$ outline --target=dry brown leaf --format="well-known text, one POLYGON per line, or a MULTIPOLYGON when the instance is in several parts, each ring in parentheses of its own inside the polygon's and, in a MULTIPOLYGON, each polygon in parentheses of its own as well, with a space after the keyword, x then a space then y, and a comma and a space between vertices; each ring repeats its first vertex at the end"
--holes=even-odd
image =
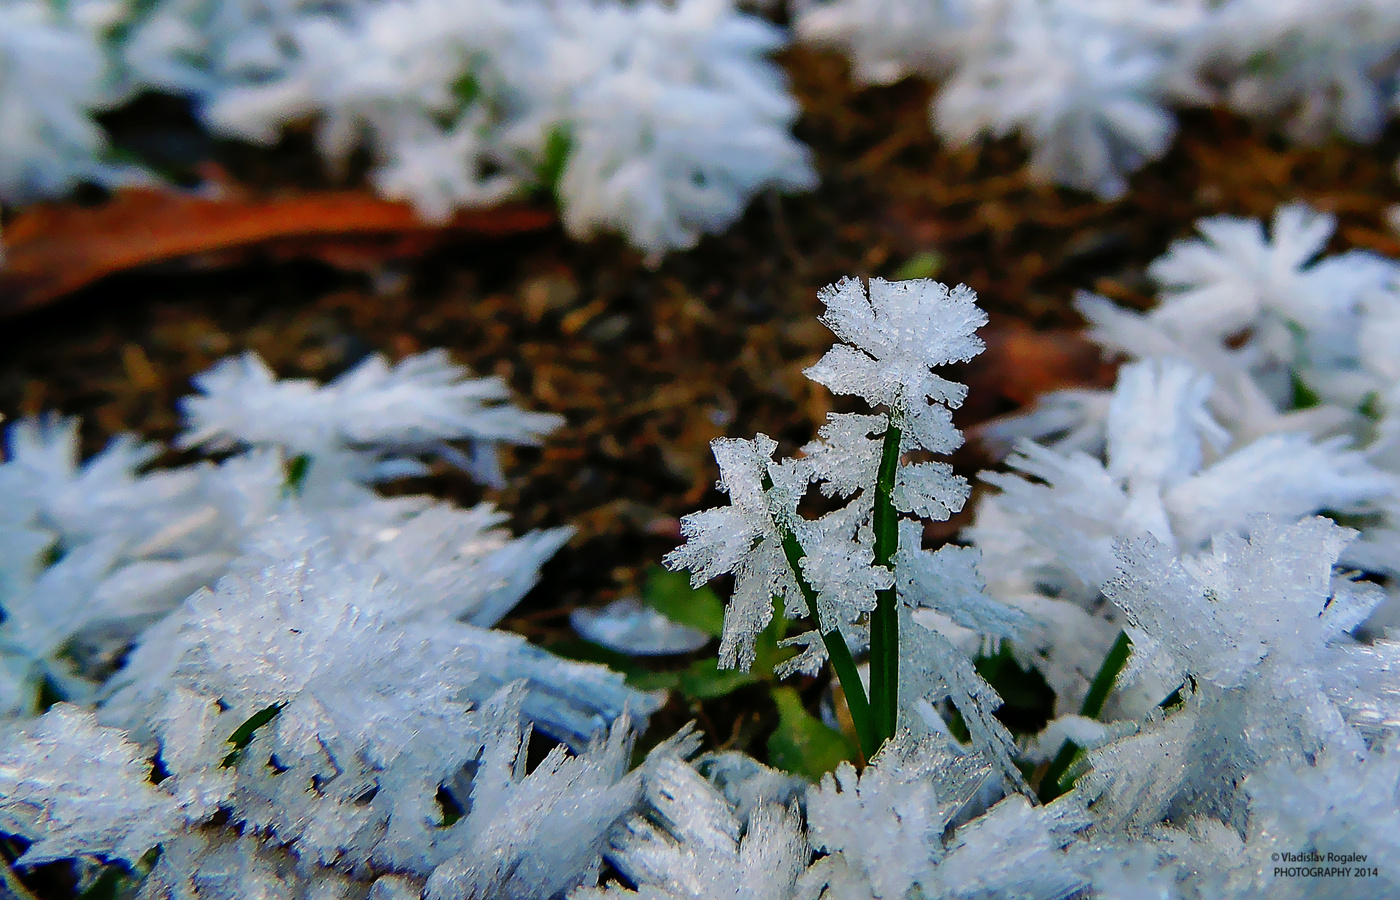
POLYGON ((228 265, 254 249, 280 257, 312 257, 343 268, 371 268, 387 260, 420 253, 449 238, 505 236, 547 229, 556 221, 553 212, 517 205, 462 212, 444 226, 422 221, 406 203, 382 200, 358 191, 310 193, 269 199, 232 195, 220 199, 145 189, 123 191, 101 206, 86 208, 68 204, 43 204, 24 211, 6 227, 6 267, 0 270, 0 316, 44 305, 111 274, 174 260, 191 260, 207 265, 228 265))
POLYGON ((968 406, 963 411, 963 427, 972 427, 988 418, 1031 403, 1044 393, 1067 388, 1100 388, 1112 386, 1117 367, 1103 360, 1098 347, 1081 332, 1063 329, 1036 332, 1016 322, 982 333, 988 349, 970 363, 959 379, 970 387, 968 406))

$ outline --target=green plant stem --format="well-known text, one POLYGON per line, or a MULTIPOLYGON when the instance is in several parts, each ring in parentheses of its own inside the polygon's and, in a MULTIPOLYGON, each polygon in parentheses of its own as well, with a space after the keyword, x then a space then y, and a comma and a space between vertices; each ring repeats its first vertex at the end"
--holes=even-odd
POLYGON ((1097 719, 1101 714, 1107 698, 1130 655, 1131 643, 1125 631, 1120 633, 1092 682, 1081 708, 1081 713, 1084 717, 1097 719))
MULTIPOLYGON (((1109 695, 1130 654, 1131 642, 1125 632, 1121 632, 1105 658, 1089 689, 1081 708, 1081 716, 1098 719, 1109 695)), ((1063 793, 1061 782, 1081 751, 1072 741, 1065 741, 1041 780, 1038 795, 1043 802, 1048 802, 1063 793)))
POLYGON ((806 553, 794 535, 780 526, 783 536, 782 544, 784 552, 808 607, 818 622, 818 628, 843 692, 865 759, 870 759, 879 748, 880 742, 876 733, 869 703, 852 655, 839 629, 821 630, 820 616, 816 614, 817 606, 816 593, 804 577, 800 564, 806 553))
MULTIPOLYGON (((894 736, 897 724, 899 663, 899 631, 896 589, 892 587, 877 592, 877 604, 871 618, 871 642, 870 646, 871 684, 870 700, 878 745, 894 736)), ((873 512, 874 544, 874 564, 893 570, 893 556, 898 549, 898 516, 892 501, 892 494, 899 463, 901 430, 891 418, 885 433, 875 489, 873 512)))

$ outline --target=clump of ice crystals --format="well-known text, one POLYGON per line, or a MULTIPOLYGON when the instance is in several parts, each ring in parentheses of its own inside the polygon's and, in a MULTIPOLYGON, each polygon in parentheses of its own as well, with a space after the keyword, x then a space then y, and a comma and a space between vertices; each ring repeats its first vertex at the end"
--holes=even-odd
POLYGON ((1375 141, 1395 107, 1392 100, 1400 39, 1400 11, 1386 0, 1345 0, 1324 4, 1294 0, 816 0, 799 3, 794 25, 800 38, 846 51, 858 81, 889 85, 910 74, 936 79, 940 86, 929 107, 934 127, 947 139, 961 143, 982 135, 1019 134, 1028 145, 1032 175, 1110 198, 1124 193, 1129 174, 1165 154, 1176 131, 1175 107, 1219 106, 1277 125, 1293 140, 1313 144, 1337 134, 1356 141, 1375 141))
POLYGON ((644 721, 658 699, 626 688, 619 674, 552 656, 516 635, 491 629, 537 581, 539 566, 569 539, 569 528, 512 537, 489 504, 463 510, 423 497, 384 498, 365 485, 413 468, 421 452, 465 459, 452 442, 534 441, 560 420, 509 406, 499 381, 477 380, 436 352, 389 366, 376 356, 329 385, 277 380, 255 356, 227 362, 197 381, 204 393, 188 402, 185 443, 235 451, 218 463, 147 471, 159 448, 122 436, 92 460, 79 462, 75 420, 24 419, 9 426, 7 459, 0 467, 0 638, 7 734, 0 748, 0 829, 28 843, 22 866, 75 856, 138 867, 157 844, 166 851, 145 885, 148 896, 186 896, 187 886, 233 898, 291 876, 352 888, 375 866, 423 880, 444 864, 476 871, 525 839, 521 827, 499 831, 507 811, 538 822, 545 845, 574 841, 577 867, 530 869, 530 853, 484 881, 550 894, 585 879, 614 821, 631 809, 638 786, 624 779, 633 721, 644 721), (562 745, 534 772, 524 771, 524 742, 533 727, 562 745), (545 810, 562 801, 590 810, 584 819, 524 810, 531 791, 545 810), (36 715, 54 692, 70 701, 36 715))
POLYGON ((724 0, 617 2, 522 0, 343 0, 268 3, 261 0, 90 0, 54 6, 31 0, 13 0, 0 7, 0 115, 8 125, 0 141, 0 198, 10 203, 63 192, 81 180, 109 183, 141 175, 110 164, 97 113, 146 90, 191 97, 195 113, 214 134, 273 144, 287 126, 314 118, 317 147, 330 165, 341 170, 358 148, 374 161, 368 179, 383 196, 410 201, 424 217, 441 222, 461 210, 546 191, 557 199, 566 228, 578 237, 618 230, 653 259, 730 225, 761 190, 808 190, 816 181, 808 150, 789 133, 799 110, 770 54, 786 44, 784 31, 724 0))

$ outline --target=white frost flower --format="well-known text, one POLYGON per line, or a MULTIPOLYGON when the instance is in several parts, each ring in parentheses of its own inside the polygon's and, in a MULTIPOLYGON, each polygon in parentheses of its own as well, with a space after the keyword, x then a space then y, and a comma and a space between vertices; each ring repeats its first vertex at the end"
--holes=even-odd
POLYGON ((736 13, 730 0, 681 0, 671 9, 656 3, 609 7, 575 6, 564 19, 567 36, 556 52, 578 54, 581 47, 601 63, 581 83, 557 88, 568 110, 566 121, 572 146, 559 186, 564 221, 571 232, 584 237, 601 228, 619 228, 654 259, 668 249, 693 246, 701 234, 719 232, 736 220, 751 196, 762 189, 805 190, 816 182, 806 149, 787 133, 798 112, 778 70, 762 58, 783 44, 781 32, 758 19, 736 13))
POLYGON ((1378 138, 1385 118, 1384 80, 1393 74, 1393 54, 1400 37, 1400 13, 1392 4, 1370 0, 1340 0, 1322 5, 1300 0, 1229 0, 1215 7, 1187 50, 1188 64, 1203 70, 1209 80, 1222 86, 1223 99, 1229 106, 1246 115, 1263 119, 1283 119, 1289 137, 1298 142, 1319 143, 1335 132, 1355 141, 1371 142, 1378 138))
POLYGON ((1149 313, 1122 310, 1102 298, 1084 294, 1075 304, 1092 324, 1091 337, 1105 347, 1134 357, 1171 356, 1189 360, 1214 375, 1218 387, 1210 402, 1218 418, 1236 435, 1255 436, 1289 427, 1318 431, 1337 428, 1339 410, 1316 409, 1283 417, 1302 384, 1329 403, 1355 409, 1375 385, 1373 376, 1364 375, 1360 339, 1368 299, 1394 281, 1400 271, 1394 262, 1362 250, 1314 261, 1334 231, 1336 219, 1295 203, 1278 209, 1268 237, 1259 221, 1222 216, 1199 221, 1201 237, 1176 242, 1148 270, 1163 290, 1163 301, 1149 313))
POLYGON ((608 854, 609 861, 638 888, 633 892, 616 884, 583 890, 571 895, 572 900, 736 900, 741 897, 756 900, 789 900, 810 855, 796 806, 788 808, 761 802, 742 820, 724 795, 687 764, 671 755, 656 759, 647 774, 645 790, 646 814, 629 818, 608 854))
POLYGON ((254 352, 223 362, 194 379, 200 393, 181 402, 187 428, 178 441, 181 447, 204 445, 216 450, 239 445, 276 445, 310 457, 310 479, 322 479, 328 466, 334 470, 343 467, 352 478, 374 480, 422 471, 406 455, 430 451, 463 465, 487 483, 502 483, 492 447, 499 442, 534 444, 563 421, 557 415, 528 412, 499 402, 509 397, 509 388, 497 377, 472 379, 441 350, 408 357, 391 367, 382 356, 373 355, 325 386, 298 379, 279 380, 254 352), (472 441, 475 458, 469 461, 447 444, 454 440, 472 441))
POLYGON ((59 704, 21 730, 13 730, 0 741, 0 832, 20 836, 32 843, 16 863, 24 867, 79 855, 135 864, 145 852, 186 824, 173 797, 150 782, 151 766, 138 747, 126 741, 119 730, 99 727, 91 713, 69 704, 59 704))
POLYGON ((731 505, 689 514, 681 519, 681 526, 688 543, 666 555, 665 564, 672 569, 688 568, 695 588, 719 574, 732 573, 736 576, 735 590, 726 612, 720 650, 720 665, 747 670, 754 660, 754 640, 772 618, 774 595, 783 599, 785 613, 791 617, 809 614, 802 593, 784 553, 780 521, 791 526, 796 517, 796 505, 809 480, 804 467, 798 463, 774 463, 771 458, 777 443, 761 433, 752 441, 720 438, 711 443, 722 475, 718 486, 731 497, 731 505), (764 487, 765 477, 773 486, 764 487))
POLYGON ((1089 620, 1113 618, 1112 610, 1102 608, 1099 591, 1115 570, 1114 540, 1149 533, 1177 553, 1196 553, 1218 532, 1243 530, 1252 515, 1273 514, 1291 518, 1323 511, 1370 510, 1400 489, 1395 477, 1370 465, 1361 452, 1347 449, 1345 437, 1315 443, 1302 434, 1271 434, 1224 455, 1211 452, 1224 436, 1206 409, 1211 379, 1183 362, 1151 360, 1123 367, 1110 404, 1104 461, 1081 453, 1061 454, 1025 441, 1008 461, 1016 474, 987 473, 982 477, 1003 492, 985 501, 969 534, 984 551, 993 596, 1042 622, 1027 635, 1062 703, 1077 703, 1117 633, 1089 620))
POLYGON ((1031 148, 1030 170, 1042 178, 1115 199, 1128 189, 1124 175, 1164 153, 1175 131, 1175 119, 1164 109, 1167 56, 1127 28, 1114 26, 1075 4, 1019 0, 1009 3, 995 36, 969 55, 935 101, 934 119, 939 131, 964 144, 983 134, 999 137, 1021 130, 1031 148))
MULTIPOLYGON (((571 755, 564 746, 555 747, 528 775, 525 771, 529 729, 521 729, 515 716, 508 716, 492 728, 468 786, 459 799, 466 813, 438 838, 447 857, 429 876, 422 895, 427 900, 451 900, 462 897, 555 897, 578 885, 596 883, 601 857, 612 829, 636 806, 641 794, 642 772, 627 772, 633 737, 628 717, 616 719, 609 731, 579 755, 571 755)), ((502 698, 519 706, 518 688, 502 698)))
POLYGON ((61 194, 85 179, 110 185, 138 177, 138 172, 103 162, 108 149, 104 133, 92 117, 112 100, 111 91, 113 76, 95 30, 86 27, 63 7, 32 0, 9 0, 0 6, 0 123, 0 199, 11 204, 61 194))
POLYGON ((827 309, 820 319, 842 340, 804 373, 835 392, 859 395, 872 405, 888 405, 918 446, 936 452, 948 452, 961 445, 962 437, 953 427, 947 408, 961 406, 967 388, 931 373, 932 367, 968 360, 986 348, 974 331, 988 321, 985 313, 975 305, 976 294, 964 285, 951 289, 931 280, 891 282, 878 278, 870 279, 869 294, 859 279, 847 278, 818 292, 827 309))
POLYGON ((1331 568, 1354 533, 1322 518, 1305 519, 1295 524, 1265 517, 1253 523, 1248 541, 1230 533, 1216 537, 1209 553, 1179 560, 1149 536, 1119 544, 1122 570, 1104 591, 1126 614, 1138 665, 1152 665, 1181 685, 1182 704, 1168 713, 1153 711, 1139 733, 1100 748, 1089 755, 1090 773, 1080 782, 1104 831, 1138 830, 1161 821, 1174 808, 1186 808, 1243 827, 1248 798, 1234 787, 1267 762, 1301 767, 1321 754, 1362 754, 1370 743, 1393 743, 1400 720, 1400 697, 1383 673, 1397 664, 1400 652, 1392 641, 1362 644, 1349 635, 1382 598, 1376 586, 1334 579, 1331 568))
POLYGON ((985 0, 833 0, 829 2, 805 2, 798 5, 795 27, 798 37, 809 42, 846 48, 851 57, 855 78, 863 83, 892 84, 909 74, 938 75, 975 50, 985 38, 983 33, 994 18, 987 13, 994 4, 985 0))
POLYGON ((988 770, 967 768, 964 757, 955 756, 934 735, 917 742, 908 732, 901 732, 859 776, 849 763, 843 763, 807 792, 808 835, 814 849, 827 854, 802 876, 804 884, 826 881, 828 894, 851 897, 863 889, 865 896, 904 898, 917 886, 929 894, 937 883, 935 868, 944 853, 942 837, 953 817, 969 800, 988 770), (958 774, 974 775, 959 779, 958 774))
POLYGON ((1400 856, 1400 753, 1393 747, 1362 756, 1344 753, 1324 753, 1314 764, 1295 767, 1276 762, 1250 775, 1241 787, 1250 797, 1249 851, 1270 891, 1281 896, 1302 896, 1302 892, 1286 878, 1276 878, 1270 866, 1263 863, 1270 853, 1307 848, 1324 856, 1350 857, 1350 868, 1376 869, 1369 891, 1381 895, 1400 892, 1400 874, 1393 865, 1400 856))
POLYGON ((161 80, 208 94, 205 116, 220 132, 271 143, 288 121, 319 113, 318 144, 330 162, 341 164, 363 143, 377 163, 370 180, 387 196, 410 200, 424 216, 441 221, 460 208, 494 203, 536 188, 556 193, 564 223, 576 237, 617 229, 653 259, 730 225, 759 190, 807 190, 816 182, 808 151, 788 133, 798 111, 779 70, 766 56, 786 42, 780 29, 738 11, 730 0, 550 3, 539 0, 390 0, 318 4, 286 0, 263 7, 247 0, 208 8, 207 0, 182 0, 146 15, 130 43, 135 65, 161 80), (187 61, 203 55, 205 72, 187 61))

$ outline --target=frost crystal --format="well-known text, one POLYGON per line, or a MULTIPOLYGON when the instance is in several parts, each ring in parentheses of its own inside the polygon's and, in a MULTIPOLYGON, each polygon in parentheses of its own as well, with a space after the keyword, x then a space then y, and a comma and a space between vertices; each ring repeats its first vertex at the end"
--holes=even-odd
POLYGON ((974 548, 946 546, 935 552, 918 549, 922 539, 922 527, 913 521, 900 521, 900 546, 895 559, 896 584, 901 599, 910 607, 931 609, 947 617, 959 626, 981 634, 1003 638, 1015 638, 1028 623, 1027 617, 1018 610, 986 596, 985 584, 978 570, 981 552, 974 548))
MULTIPOLYGON (((877 604, 878 593, 891 587, 897 577, 887 565, 875 565, 873 516, 876 481, 885 434, 893 421, 900 429, 899 450, 951 451, 962 443, 947 407, 960 404, 967 389, 930 372, 932 367, 972 357, 985 346, 973 333, 987 319, 967 287, 952 289, 928 280, 893 283, 874 278, 867 290, 859 280, 846 279, 819 292, 827 311, 822 320, 843 340, 806 372, 816 382, 890 408, 888 415, 832 415, 800 459, 772 462, 776 443, 761 433, 753 442, 722 438, 712 444, 721 472, 720 486, 731 495, 732 506, 686 515, 681 525, 688 542, 665 558, 671 568, 689 567, 695 586, 725 571, 737 575, 735 592, 727 611, 720 653, 721 665, 747 668, 753 661, 753 642, 772 617, 772 598, 779 597, 789 618, 815 614, 815 630, 787 639, 786 646, 803 645, 803 652, 780 667, 783 674, 816 671, 827 657, 822 635, 837 631, 854 639, 877 604), (813 480, 827 497, 857 495, 843 507, 812 520, 798 514, 797 507, 813 480)), ((898 465, 891 492, 894 508, 941 520, 960 509, 967 496, 967 483, 945 463, 930 462, 898 465)))
POLYGON ((1020 129, 1033 148, 1030 166, 1038 176, 1110 198, 1122 195, 1127 187, 1124 174, 1163 154, 1175 132, 1175 119, 1163 108, 1168 60, 1162 50, 1127 30, 1088 14, 1093 4, 1024 0, 1008 4, 999 31, 965 62, 935 102, 933 116, 940 130, 956 141, 966 143, 983 133, 1001 138, 1020 129))
POLYGON ((861 776, 846 762, 807 793, 809 839, 816 851, 827 853, 802 878, 809 885, 819 880, 829 884, 828 893, 854 896, 858 885, 867 896, 903 898, 916 886, 930 894, 937 883, 935 867, 943 855, 942 836, 952 818, 970 798, 976 782, 964 782, 961 792, 943 796, 938 782, 964 766, 933 736, 917 742, 906 732, 886 747, 861 776))
POLYGON ((759 19, 735 14, 729 0, 681 0, 672 7, 654 3, 608 6, 572 5, 565 19, 567 61, 591 58, 598 61, 572 83, 559 83, 557 103, 565 106, 573 148, 558 185, 566 224, 575 235, 586 236, 602 227, 622 229, 654 259, 669 248, 693 246, 701 234, 720 231, 737 218, 749 197, 761 189, 804 190, 816 184, 807 151, 786 133, 798 110, 776 70, 759 60, 783 44, 781 32, 759 19))
MULTIPOLYGON (((1353 870, 1361 864, 1378 869, 1367 891, 1382 895, 1400 891, 1400 875, 1393 866, 1400 857, 1400 754, 1393 749, 1363 757, 1342 753, 1326 753, 1313 765, 1294 768, 1276 763, 1248 777, 1243 786, 1252 801, 1248 833, 1250 850, 1258 853, 1255 859, 1264 860, 1268 852, 1300 852, 1297 848, 1350 859, 1353 870)), ((1258 867, 1265 884, 1272 878, 1274 890, 1291 888, 1261 862, 1258 867)))
POLYGON ((0 485, 11 499, 0 550, 0 653, 6 658, 0 700, 6 713, 28 712, 40 681, 61 683, 68 698, 77 699, 92 691, 85 679, 107 666, 134 634, 174 608, 187 594, 217 578, 236 555, 243 536, 276 505, 284 473, 276 454, 260 453, 180 470, 137 474, 157 451, 123 436, 83 465, 77 462, 77 421, 46 417, 19 420, 6 431, 10 459, 0 465, 0 485))
POLYGON ((564 747, 556 747, 527 775, 525 769, 529 730, 519 728, 510 705, 519 706, 518 691, 499 697, 490 731, 470 781, 469 792, 455 793, 465 813, 440 839, 448 858, 431 873, 423 893, 426 900, 450 900, 461 897, 553 897, 583 882, 596 882, 601 853, 614 824, 633 809, 641 793, 640 773, 626 774, 632 745, 630 723, 625 716, 616 721, 608 733, 579 756, 571 756, 564 747))
POLYGON ((938 885, 933 895, 953 898, 1014 897, 1050 900, 1072 896, 1086 884, 1070 853, 1065 852, 1090 821, 1076 797, 1065 797, 1045 806, 1034 807, 1022 796, 1011 796, 996 805, 984 815, 958 830, 948 847, 946 856, 938 868, 938 885))
POLYGON ((140 178, 139 171, 102 162, 108 151, 105 137, 92 116, 112 100, 114 75, 105 56, 100 33, 113 17, 110 12, 89 23, 82 21, 82 4, 58 7, 34 0, 11 0, 0 6, 0 116, 6 124, 0 140, 0 201, 22 202, 63 193, 84 179, 111 185, 140 178))
POLYGON ((782 534, 775 518, 791 523, 796 520, 796 504, 808 480, 801 466, 774 464, 771 459, 776 443, 761 433, 752 441, 718 438, 712 445, 721 473, 719 488, 729 494, 733 505, 685 515, 680 522, 688 543, 666 555, 665 564, 672 569, 690 568, 692 585, 697 587, 719 574, 734 573, 737 585, 726 613, 720 651, 721 665, 747 670, 753 662, 755 638, 771 620, 773 597, 781 598, 790 617, 807 614, 804 599, 782 549, 782 534), (763 485, 765 477, 774 485, 769 489, 763 485))
POLYGON ((615 884, 574 893, 573 900, 622 900, 633 897, 655 900, 723 900, 742 897, 758 900, 786 900, 791 897, 799 873, 805 868, 809 853, 797 809, 759 803, 744 821, 738 818, 725 797, 687 764, 672 756, 657 759, 646 779, 645 798, 649 815, 631 817, 607 856, 611 862, 637 889, 636 893, 615 884))
POLYGON ((900 675, 901 721, 909 725, 916 719, 929 720, 933 704, 947 700, 961 714, 973 745, 1013 789, 1029 793, 1024 778, 1014 762, 1015 740, 993 713, 1002 703, 1001 697, 976 671, 971 660, 944 635, 917 622, 906 607, 900 607, 901 658, 900 675))
MULTIPOLYGON (((481 397, 499 397, 499 385, 464 384, 442 356, 428 356, 392 370, 375 361, 326 388, 276 381, 251 357, 215 370, 191 416, 212 442, 273 444, 186 469, 141 472, 156 451, 124 437, 84 465, 77 461, 75 421, 23 420, 8 429, 8 459, 0 467, 0 485, 9 500, 0 512, 0 696, 12 718, 27 714, 44 691, 96 703, 99 720, 126 728, 128 738, 64 704, 15 733, 8 748, 17 759, 45 741, 126 766, 142 789, 118 790, 132 778, 103 770, 107 792, 78 798, 94 812, 87 821, 62 805, 75 788, 55 775, 37 791, 54 795, 52 809, 29 797, 37 782, 17 763, 3 830, 28 839, 45 861, 79 854, 134 862, 158 842, 166 853, 142 889, 147 896, 363 896, 355 879, 378 865, 412 877, 375 885, 376 896, 395 897, 463 850, 468 827, 444 828, 444 796, 465 807, 482 754, 508 738, 520 750, 519 716, 579 748, 615 721, 605 767, 618 782, 630 733, 623 711, 643 719, 659 703, 602 667, 561 660, 511 634, 489 630, 536 582, 539 565, 569 539, 569 528, 512 538, 489 505, 464 511, 420 497, 382 498, 352 480, 386 452, 417 451, 436 441, 465 435, 501 439, 524 413, 477 406, 481 397), (283 450, 313 453, 312 476, 298 487, 283 450), (109 838, 125 815, 130 845, 109 838), (159 789, 148 784, 153 752, 162 777, 159 789), (108 809, 107 796, 151 809, 108 809), (245 835, 235 842, 219 835, 225 821, 245 835), (55 738, 54 727, 82 720, 55 738)), ((611 818, 558 877, 559 890, 580 882, 595 867, 611 818)), ((614 820, 628 811, 635 787, 622 790, 614 820)), ((565 790, 542 770, 533 789, 565 790)), ((550 771, 573 772, 560 750, 550 771)))
POLYGON ((320 478, 316 464, 344 467, 354 477, 369 480, 418 472, 396 457, 423 451, 435 452, 454 462, 465 459, 446 444, 452 440, 471 440, 477 459, 465 465, 483 480, 499 484, 502 478, 490 448, 498 442, 533 444, 563 421, 556 415, 526 412, 509 405, 489 405, 509 397, 508 389, 499 378, 466 379, 466 370, 451 363, 443 351, 410 356, 391 368, 382 356, 373 355, 323 388, 305 380, 277 380, 261 359, 251 352, 219 365, 194 379, 203 396, 187 398, 182 405, 187 424, 179 446, 205 445, 217 449, 241 444, 282 446, 291 454, 308 454, 312 459, 312 477, 320 478))
POLYGON ((1284 119, 1286 131, 1295 141, 1317 143, 1337 132, 1355 141, 1374 141, 1379 135, 1385 115, 1385 96, 1376 75, 1394 66, 1389 58, 1400 35, 1400 15, 1390 4, 1360 0, 1348 0, 1320 6, 1297 0, 1235 0, 1222 4, 1191 53, 1193 63, 1202 67, 1224 86, 1224 100, 1237 111, 1257 118, 1284 119))
POLYGON ((958 61, 970 44, 976 46, 983 37, 978 32, 986 3, 982 0, 838 0, 822 3, 804 3, 799 6, 796 28, 800 38, 815 43, 849 47, 856 78, 864 83, 893 84, 911 72, 935 75, 958 61))
POLYGON ((953 427, 945 406, 959 407, 966 395, 966 388, 929 372, 932 367, 970 359, 986 348, 974 331, 987 322, 986 314, 975 305, 975 294, 964 285, 953 289, 929 280, 890 282, 877 278, 870 280, 869 295, 859 279, 847 278, 818 292, 828 311, 820 318, 841 340, 818 363, 804 371, 808 377, 838 393, 857 394, 873 405, 887 405, 897 412, 920 447, 936 452, 949 452, 961 444, 961 436, 953 427))
POLYGON ((216 131, 271 144, 288 122, 319 112, 318 145, 330 162, 341 166, 362 143, 377 164, 369 177, 383 194, 411 201, 423 215, 442 220, 456 211, 543 189, 557 195, 565 224, 576 237, 616 228, 653 259, 729 225, 757 191, 807 189, 816 181, 807 150, 788 133, 798 111, 778 68, 764 57, 785 44, 785 34, 763 20, 738 12, 729 0, 683 0, 677 3, 397 0, 341 0, 328 4, 165 0, 139 18, 127 46, 130 64, 149 80, 204 96, 205 119, 216 131))
MULTIPOLYGON (((225 831, 200 830, 188 832, 162 844, 160 857, 141 888, 139 900, 245 900, 250 897, 271 900, 345 900, 362 895, 363 889, 342 874, 324 869, 312 869, 309 874, 297 865, 295 857, 256 838, 225 831)), ((377 900, 388 900, 377 886, 369 895, 377 900)))
POLYGON ((1266 760, 1297 766, 1319 754, 1363 753, 1369 740, 1391 741, 1400 722, 1396 693, 1379 677, 1356 678, 1351 672, 1375 672, 1397 664, 1395 643, 1360 644, 1348 635, 1382 598, 1374 586, 1332 581, 1332 564, 1353 533, 1319 517, 1291 525, 1265 518, 1252 522, 1249 541, 1231 534, 1217 536, 1209 554, 1177 561, 1149 536, 1121 544, 1122 573, 1104 590, 1127 614, 1136 654, 1183 684, 1183 707, 1146 726, 1142 733, 1093 753, 1086 788, 1104 827, 1142 828, 1178 808, 1190 808, 1238 825, 1244 821, 1244 799, 1232 792, 1235 785, 1266 760))
POLYGON ((663 655, 692 652, 709 642, 709 635, 701 631, 674 623, 657 611, 644 606, 635 598, 623 598, 599 610, 579 609, 570 614, 570 623, 577 632, 588 640, 618 652, 640 656, 663 655))
POLYGON ((138 747, 125 741, 120 730, 99 727, 91 713, 69 704, 58 704, 22 731, 11 731, 0 743, 0 831, 20 836, 32 843, 16 862, 23 867, 79 855, 135 863, 143 854, 184 825, 184 819, 173 798, 150 782, 151 768, 138 747))
POLYGON ((1362 453, 1347 449, 1345 437, 1317 443, 1300 434, 1272 434, 1212 460, 1212 451, 1227 439, 1206 408, 1211 379, 1183 362, 1153 360, 1124 367, 1109 404, 1104 462, 1080 453, 1064 455, 1026 442, 1008 462, 1020 474, 987 473, 983 477, 1004 492, 984 503, 969 534, 982 548, 992 574, 991 595, 1042 621, 1030 643, 1048 658, 1047 677, 1063 701, 1077 702, 1117 632, 1082 624, 1078 612, 1048 607, 1075 604, 1092 616, 1114 616, 1100 605, 1099 589, 1115 572, 1114 540, 1150 533, 1174 552, 1195 553, 1216 533, 1242 530, 1250 516, 1266 513, 1291 518, 1316 512, 1372 509, 1400 485, 1394 476, 1370 466, 1362 453), (1088 643, 1095 651, 1080 658, 1078 649, 1088 643))
POLYGON ((1369 392, 1391 383, 1367 372, 1360 343, 1371 325, 1369 313, 1385 306, 1375 298, 1400 272, 1395 263, 1360 250, 1312 262, 1335 229, 1335 218, 1293 203, 1277 211, 1268 239, 1260 222, 1229 217, 1214 217, 1197 223, 1203 238, 1178 242, 1148 270, 1166 293, 1160 306, 1144 315, 1120 309, 1104 299, 1085 294, 1076 304, 1093 326, 1092 337, 1106 347, 1138 357, 1175 357, 1188 360, 1213 375, 1217 384, 1210 403, 1217 418, 1238 436, 1251 437, 1282 430, 1334 431, 1347 420, 1344 413, 1328 405, 1283 415, 1301 384, 1328 403, 1355 409, 1369 392))
POLYGON ((1123 192, 1126 174, 1163 154, 1176 128, 1171 106, 1228 106, 1243 114, 1278 124, 1296 141, 1318 143, 1335 133, 1359 141, 1375 141, 1393 107, 1395 52, 1400 43, 1400 14, 1384 0, 1342 0, 1324 5, 1295 0, 863 0, 807 0, 796 7, 795 30, 806 41, 845 48, 858 81, 888 84, 915 73, 945 84, 931 104, 934 123, 945 138, 964 142, 984 133, 1001 137, 1017 131, 1030 147, 1032 171, 1044 179, 1110 197, 1123 192))

